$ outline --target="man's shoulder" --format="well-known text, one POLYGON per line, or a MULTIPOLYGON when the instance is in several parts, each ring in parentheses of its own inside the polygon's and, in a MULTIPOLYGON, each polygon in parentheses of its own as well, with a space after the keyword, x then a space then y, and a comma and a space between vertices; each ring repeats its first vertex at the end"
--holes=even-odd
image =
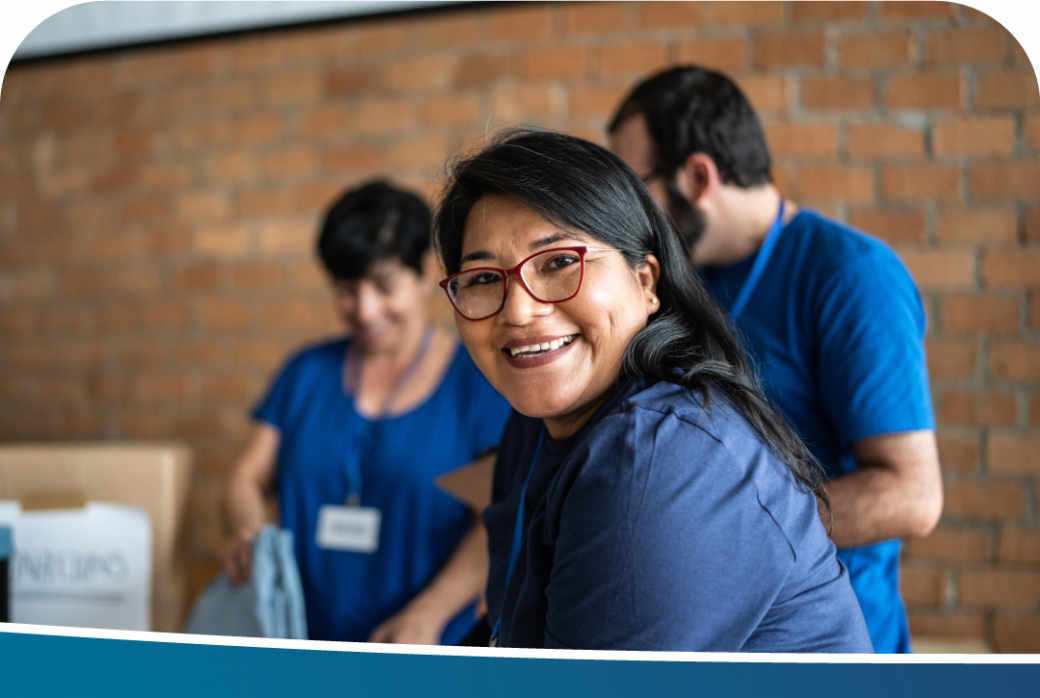
POLYGON ((895 252, 883 241, 846 223, 830 218, 813 209, 803 208, 788 224, 785 232, 790 234, 789 239, 796 243, 795 248, 820 264, 837 267, 866 258, 890 259, 897 260, 895 252))

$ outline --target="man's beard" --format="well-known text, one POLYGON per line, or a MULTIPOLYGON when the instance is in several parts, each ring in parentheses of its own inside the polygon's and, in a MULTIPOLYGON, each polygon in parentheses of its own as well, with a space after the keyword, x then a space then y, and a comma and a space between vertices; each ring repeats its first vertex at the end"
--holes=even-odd
POLYGON ((687 248, 688 253, 692 256, 693 249, 702 237, 706 227, 706 221, 703 211, 688 201, 679 190, 673 178, 666 181, 666 188, 668 199, 668 213, 687 248))

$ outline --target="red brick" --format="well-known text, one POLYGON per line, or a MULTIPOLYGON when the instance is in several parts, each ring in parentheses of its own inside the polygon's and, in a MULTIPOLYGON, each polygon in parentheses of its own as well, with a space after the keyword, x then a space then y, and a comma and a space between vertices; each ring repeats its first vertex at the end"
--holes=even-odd
POLYGON ((195 240, 195 249, 202 254, 211 256, 232 258, 244 255, 249 247, 249 231, 243 224, 213 224, 204 226, 198 230, 195 240))
POLYGON ((878 5, 881 19, 910 19, 914 20, 927 19, 951 19, 955 17, 957 4, 945 2, 929 1, 909 1, 879 3, 878 5))
POLYGON ((911 564, 904 564, 900 570, 900 586, 903 598, 909 604, 925 604, 935 606, 944 606, 950 584, 950 573, 946 570, 911 564))
POLYGON ((1020 318, 1021 303, 1018 299, 994 297, 968 296, 948 296, 942 300, 941 321, 943 329, 948 332, 979 332, 1005 334, 1017 334, 1020 327, 1020 318))
POLYGON ((929 165, 902 167, 886 167, 882 173, 881 191, 884 197, 891 200, 946 199, 957 199, 960 194, 960 169, 956 167, 929 165))
POLYGON ((281 115, 270 113, 251 113, 237 119, 231 130, 237 142, 252 145, 271 141, 278 138, 283 133, 284 123, 281 115))
POLYGON ((574 116, 601 116, 611 114, 618 108, 631 89, 630 85, 617 85, 610 87, 576 86, 571 89, 569 101, 569 115, 574 116))
POLYGON ((1000 608, 1035 608, 1040 601, 1040 572, 1028 572, 993 570, 962 570, 959 581, 959 601, 964 605, 977 605, 1000 608))
POLYGON ((405 130, 413 126, 414 120, 413 108, 409 101, 403 99, 379 98, 373 98, 365 101, 356 114, 355 121, 355 127, 360 131, 367 134, 382 133, 405 130))
POLYGON ((808 34, 775 34, 758 36, 755 41, 755 65, 760 68, 803 66, 823 66, 825 42, 823 33, 810 33, 808 34))
POLYGON ((603 47, 600 56, 600 69, 604 74, 617 73, 652 73, 657 72, 668 65, 667 46, 660 43, 626 43, 603 47))
POLYGON ((251 396, 251 389, 250 382, 242 376, 215 376, 205 380, 202 385, 201 392, 202 397, 206 399, 239 402, 246 400, 251 396))
POLYGON ((939 211, 936 226, 937 237, 942 242, 985 243, 997 243, 1014 242, 1017 238, 1017 219, 1015 211, 1010 208, 945 208, 939 211))
POLYGON ((474 125, 479 121, 481 113, 480 106, 480 97, 476 94, 464 94, 452 93, 447 95, 430 97, 424 104, 422 112, 424 123, 430 126, 457 125, 474 125))
POLYGON ((990 472, 999 473, 1034 475, 1040 473, 1040 436, 1023 435, 1014 433, 1001 432, 990 434, 987 449, 987 461, 990 472))
POLYGON ((790 88, 787 81, 781 77, 748 77, 738 80, 739 86, 758 113, 773 112, 787 109, 790 101, 790 88))
MULTIPOLYGON (((704 38, 691 41, 680 42, 677 46, 677 59, 680 64, 693 64, 723 72, 736 72, 745 69, 748 64, 748 54, 747 43, 744 37, 726 37, 724 38, 704 38)), ((693 5, 693 3, 670 2, 661 4, 674 5, 693 5)))
POLYGON ((419 137, 399 139, 390 147, 390 164, 396 168, 419 167, 436 167, 442 164, 445 160, 448 148, 444 137, 439 135, 424 135, 419 137))
POLYGON ((548 86, 522 85, 504 86, 496 89, 493 94, 493 115, 497 123, 511 123, 532 118, 551 116, 556 111, 556 98, 552 90, 548 86))
POLYGON ((1026 142, 1029 148, 1035 151, 1040 151, 1040 116, 1032 116, 1023 119, 1023 134, 1026 142))
POLYGON ((904 543, 907 556, 916 559, 959 563, 967 561, 976 562, 984 562, 989 558, 990 535, 984 531, 940 526, 927 537, 908 540, 904 543))
POLYGON ((285 63, 286 57, 286 43, 283 35, 254 35, 245 37, 242 41, 236 43, 234 57, 235 67, 241 70, 250 71, 261 69, 272 69, 285 63))
POLYGON ((398 19, 396 20, 387 20, 379 24, 365 26, 362 30, 359 39, 359 51, 362 56, 367 56, 375 54, 398 54, 405 51, 415 43, 413 31, 416 27, 415 22, 398 19))
POLYGON ((849 155, 855 157, 910 157, 924 155, 924 135, 920 130, 903 128, 892 123, 861 123, 863 124, 849 124, 846 148, 849 155))
POLYGON ((350 125, 349 113, 344 106, 337 104, 320 106, 304 111, 300 117, 300 135, 304 137, 328 135, 335 135, 347 133, 350 125))
POLYGON ((491 38, 496 39, 526 40, 550 36, 552 29, 552 6, 548 4, 542 5, 534 5, 511 7, 504 9, 496 9, 491 16, 491 38))
POLYGON ((807 22, 818 21, 833 22, 861 20, 866 18, 868 3, 848 0, 840 1, 824 1, 806 0, 800 2, 792 3, 795 20, 801 22, 807 22))
POLYGON ((910 629, 912 637, 933 637, 982 638, 986 637, 986 617, 980 612, 969 612, 959 611, 947 613, 940 612, 910 611, 909 616, 910 629))
POLYGON ((975 375, 977 362, 977 349, 974 341, 958 341, 929 339, 927 343, 928 371, 932 379, 955 378, 967 378, 975 375))
POLYGON ((228 301, 210 300, 200 308, 201 319, 205 326, 214 330, 233 329, 240 329, 250 324, 252 320, 252 304, 238 301, 228 301))
POLYGON ((897 32, 869 32, 844 36, 839 42, 839 62, 842 66, 855 67, 876 67, 906 65, 910 62, 913 45, 912 35, 904 30, 897 32))
POLYGON ((402 91, 432 89, 444 89, 450 84, 456 68, 456 61, 452 58, 441 56, 426 56, 404 60, 394 63, 387 67, 384 76, 384 82, 389 89, 402 91))
POLYGON ((424 25, 425 45, 429 48, 455 48, 476 43, 480 38, 480 29, 479 17, 471 13, 463 12, 432 16, 425 19, 424 25))
POLYGON ((940 433, 937 437, 940 462, 944 471, 977 471, 979 464, 979 445, 977 437, 954 436, 940 433))
POLYGON ((184 375, 157 375, 149 373, 135 381, 133 389, 134 396, 140 401, 184 400, 189 397, 191 390, 191 383, 184 375))
POLYGON ((704 22, 704 7, 701 3, 689 2, 659 2, 649 1, 638 3, 639 25, 645 28, 659 28, 692 27, 701 26, 704 22))
POLYGON ((288 63, 322 63, 356 57, 359 52, 359 35, 363 32, 357 25, 333 25, 325 27, 314 27, 305 31, 289 31, 285 37, 285 52, 288 63))
POLYGON ((1030 322, 1031 327, 1035 329, 1040 327, 1040 292, 1033 292, 1030 296, 1031 313, 1030 322))
POLYGON ((990 349, 990 372, 992 376, 1000 380, 1017 381, 1033 381, 1040 380, 1040 345, 1023 343, 1004 342, 992 345, 990 349))
POLYGON ((891 244, 915 242, 924 242, 926 237, 925 216, 921 211, 900 211, 872 208, 854 209, 850 212, 849 221, 851 225, 872 235, 880 238, 891 244))
POLYGON ((1040 207, 1031 207, 1026 209, 1025 216, 1024 237, 1026 241, 1040 241, 1040 207))
POLYGON ((264 174, 269 177, 282 178, 300 178, 311 174, 315 169, 317 160, 315 149, 305 146, 298 146, 293 148, 274 151, 263 156, 261 160, 261 167, 264 174))
POLYGON ((594 32, 598 33, 615 32, 625 28, 626 4, 614 2, 581 2, 579 3, 570 3, 564 6, 564 31, 569 34, 594 32))
POLYGON ((311 252, 316 228, 309 220, 274 220, 265 223, 260 232, 260 247, 266 254, 287 253, 295 252, 300 253, 311 252))
POLYGON ((252 160, 248 151, 236 151, 215 156, 210 159, 208 166, 208 175, 210 180, 221 182, 235 182, 248 180, 252 173, 252 160))
POLYGON ((1017 400, 1013 394, 1001 393, 978 393, 963 391, 947 391, 942 396, 939 406, 939 412, 942 423, 947 424, 996 426, 996 425, 1009 426, 1017 421, 1017 400))
POLYGON ((873 198, 873 172, 867 168, 823 166, 819 167, 803 167, 800 173, 799 190, 802 197, 806 199, 834 198, 852 200, 869 200, 873 198))
POLYGON ((988 520, 1019 519, 1024 512, 1023 490, 1021 485, 1009 482, 958 482, 947 487, 945 494, 944 514, 951 517, 988 520))
POLYGON ((529 79, 566 78, 578 77, 585 74, 587 58, 585 46, 565 46, 563 47, 549 47, 528 50, 523 56, 524 75, 529 79))
POLYGON ((1040 197, 1040 162, 1007 161, 1009 162, 989 163, 972 166, 969 172, 970 190, 972 196, 981 198, 1014 197, 1035 198, 1040 197))
POLYGON ((938 288, 953 289, 973 286, 975 275, 975 259, 973 252, 902 250, 900 256, 919 285, 926 289, 938 288))
POLYGON ((147 312, 143 313, 141 318, 143 326, 149 329, 170 330, 182 330, 187 327, 190 321, 190 313, 188 308, 185 304, 178 301, 170 301, 166 302, 152 302, 148 304, 147 312))
POLYGON ((1040 529, 1029 529, 1012 526, 1003 528, 999 535, 997 549, 997 561, 1003 563, 1027 563, 1036 564, 1040 563, 1040 529))
POLYGON ((1036 288, 1040 286, 1040 250, 997 251, 992 250, 985 252, 983 259, 983 278, 986 284, 991 287, 1015 288, 1026 287, 1036 288))
POLYGON ((999 27, 986 27, 988 28, 948 30, 928 33, 926 40, 925 56, 928 63, 967 63, 974 64, 1003 61, 1007 52, 1006 47, 1006 31, 999 27))
POLYGON ((138 438, 145 439, 172 439, 174 435, 173 419, 169 415, 159 412, 138 410, 133 412, 127 412, 120 415, 117 420, 117 432, 120 437, 132 439, 138 438))
POLYGON ((736 24, 740 25, 755 24, 768 24, 780 22, 784 17, 784 4, 779 2, 763 1, 748 1, 744 2, 718 2, 712 3, 712 18, 716 24, 736 24))
POLYGON ((995 651, 1003 653, 1040 653, 1040 613, 997 613, 993 622, 993 642, 995 651))
POLYGON ((267 102, 276 105, 284 105, 310 102, 316 100, 322 93, 323 82, 322 77, 319 73, 311 71, 277 74, 271 75, 260 82, 262 98, 267 102))
POLYGON ((325 95, 331 97, 341 97, 359 94, 373 89, 378 85, 379 75, 375 69, 363 67, 337 69, 325 75, 324 86, 325 95))
POLYGON ((979 118, 975 119, 959 119, 940 122, 933 127, 933 148, 936 155, 1011 155, 1015 136, 1015 124, 1012 118, 979 118))
POLYGON ((766 127, 765 132, 771 153, 775 156, 807 157, 833 155, 837 155, 837 126, 832 123, 816 123, 799 122, 795 123, 775 123, 766 127))
POLYGON ((454 80, 456 85, 463 87, 469 87, 481 85, 502 79, 512 77, 516 71, 514 66, 515 60, 514 53, 504 55, 478 55, 466 57, 459 61, 457 66, 454 80))
POLYGON ((895 76, 889 80, 885 104, 890 108, 930 109, 953 109, 960 108, 964 101, 963 79, 957 74, 915 74, 917 75, 895 76))
POLYGON ((1040 105, 1040 94, 1035 74, 1030 71, 1026 72, 1016 72, 1008 71, 983 74, 978 75, 975 96, 975 106, 985 108, 1005 108, 1028 107, 1040 105))
POLYGON ((327 164, 328 169, 333 172, 340 172, 350 170, 370 170, 382 168, 384 160, 382 150, 375 146, 359 144, 352 144, 334 147, 329 150, 327 164))
POLYGON ((208 332, 211 338, 202 340, 183 339, 174 345, 174 358, 183 364, 212 365, 217 365, 225 361, 226 353, 222 343, 212 338, 213 332, 208 332))
POLYGON ((281 285, 285 274, 280 264, 266 262, 255 262, 253 263, 241 263, 234 266, 232 273, 232 284, 235 289, 256 291, 257 290, 277 290, 281 285))
POLYGON ((802 83, 801 97, 803 105, 808 109, 861 110, 873 107, 875 98, 875 84, 873 78, 834 78, 830 77, 814 78, 805 77, 802 83))

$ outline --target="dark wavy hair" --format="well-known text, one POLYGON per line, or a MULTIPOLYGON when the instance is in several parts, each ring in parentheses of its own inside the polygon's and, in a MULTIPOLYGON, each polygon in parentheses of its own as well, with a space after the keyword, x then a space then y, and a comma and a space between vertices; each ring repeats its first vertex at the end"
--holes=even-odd
POLYGON ((335 280, 352 280, 362 278, 374 263, 394 259, 422 275, 422 255, 429 247, 432 215, 426 204, 416 195, 394 187, 381 179, 348 191, 329 209, 324 220, 317 243, 318 254, 327 270, 335 280))
POLYGON ((698 393, 709 409, 712 395, 728 400, 751 423, 772 451, 788 465, 796 480, 827 502, 821 469, 797 434, 770 404, 738 339, 731 333, 726 316, 690 266, 687 249, 638 176, 625 163, 604 148, 576 137, 551 131, 520 129, 505 132, 477 155, 456 162, 451 169, 444 196, 434 221, 434 244, 449 275, 459 271, 465 222, 475 204, 486 196, 500 195, 522 202, 555 226, 579 230, 620 251, 630 268, 639 268, 652 253, 662 267, 656 290, 662 306, 630 343, 623 358, 620 375, 678 384, 698 393))

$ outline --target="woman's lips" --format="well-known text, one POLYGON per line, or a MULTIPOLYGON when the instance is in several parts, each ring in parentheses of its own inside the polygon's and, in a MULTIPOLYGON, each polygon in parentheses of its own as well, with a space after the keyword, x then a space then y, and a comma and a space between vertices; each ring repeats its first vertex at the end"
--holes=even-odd
POLYGON ((522 369, 539 367, 553 362, 571 349, 580 339, 580 335, 576 334, 559 337, 537 337, 509 342, 502 352, 507 362, 513 367, 522 369))

